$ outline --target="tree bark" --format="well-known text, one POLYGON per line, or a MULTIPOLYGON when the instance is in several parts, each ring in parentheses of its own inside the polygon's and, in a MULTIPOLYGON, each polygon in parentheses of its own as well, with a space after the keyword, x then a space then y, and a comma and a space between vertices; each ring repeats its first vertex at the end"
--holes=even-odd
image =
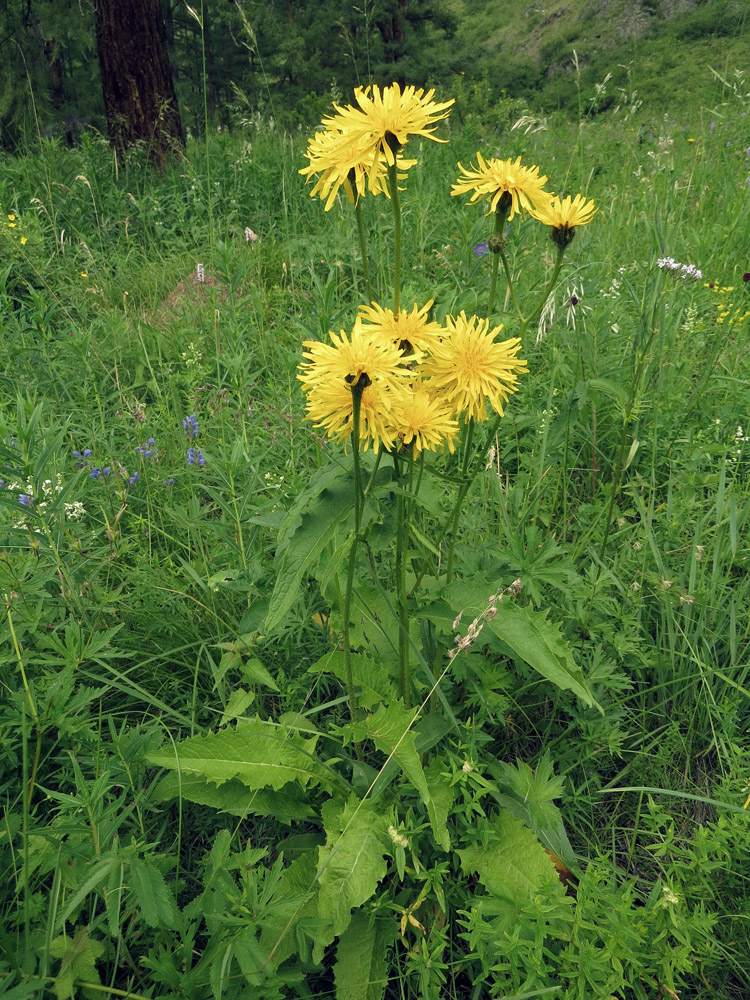
POLYGON ((183 143, 184 138, 168 55, 165 26, 159 0, 97 0, 97 44, 102 84, 110 141, 119 155, 135 143, 143 143, 150 159, 160 165, 183 143))

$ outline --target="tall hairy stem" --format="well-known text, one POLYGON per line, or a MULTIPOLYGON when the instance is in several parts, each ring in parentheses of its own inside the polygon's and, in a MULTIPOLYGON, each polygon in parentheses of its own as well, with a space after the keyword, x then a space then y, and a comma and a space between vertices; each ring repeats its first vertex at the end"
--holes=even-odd
POLYGON ((351 386, 353 405, 352 443, 353 453, 354 509, 354 534, 349 554, 346 587, 344 595, 343 618, 343 637, 346 677, 351 720, 357 722, 358 712, 351 661, 350 624, 350 617, 357 549, 360 536, 362 507, 362 493, 360 451, 360 417, 362 393, 365 387, 366 376, 360 376, 359 381, 351 386))

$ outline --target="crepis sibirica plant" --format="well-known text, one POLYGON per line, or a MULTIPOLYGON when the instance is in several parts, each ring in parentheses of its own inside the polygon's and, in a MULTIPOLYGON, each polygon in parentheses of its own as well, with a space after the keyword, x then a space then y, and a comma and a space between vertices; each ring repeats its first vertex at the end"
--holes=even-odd
MULTIPOLYGON (((335 940, 337 992, 356 962, 367 961, 369 999, 385 995, 387 955, 399 939, 424 996, 436 994, 448 973, 443 958, 450 932, 458 941, 463 923, 482 924, 481 899, 511 927, 514 911, 543 887, 564 910, 569 904, 546 846, 572 871, 577 867, 556 806, 534 816, 522 804, 522 764, 494 777, 482 762, 482 744, 460 704, 460 685, 481 647, 520 659, 547 680, 595 706, 590 690, 558 627, 524 601, 520 582, 464 574, 457 542, 471 486, 483 468, 500 423, 528 369, 522 341, 552 292, 576 229, 591 222, 597 208, 582 195, 555 197, 537 166, 476 155, 476 164, 459 167, 452 194, 488 208, 486 314, 448 313, 440 323, 432 316, 433 300, 403 302, 402 198, 409 198, 410 139, 445 140, 436 133, 454 101, 434 101, 434 92, 394 85, 356 90, 354 106, 336 106, 310 140, 301 174, 314 182, 311 193, 333 211, 341 191, 355 212, 366 301, 357 303, 353 326, 303 344, 298 376, 306 399, 306 416, 326 440, 325 459, 282 519, 275 550, 276 582, 262 629, 265 639, 286 622, 305 580, 313 578, 330 611, 322 620, 331 647, 308 671, 343 687, 343 696, 300 715, 274 717, 272 712, 150 754, 151 761, 174 771, 162 782, 163 797, 178 795, 247 816, 259 811, 289 825, 302 816, 317 832, 309 849, 279 869, 278 899, 287 901, 282 915, 245 928, 255 944, 238 959, 243 975, 256 962, 258 977, 275 975, 295 955, 320 963, 335 940), (527 215, 549 228, 555 256, 545 287, 523 296, 512 276, 505 249, 506 227, 527 215), (383 197, 391 204, 393 241, 377 255, 368 245, 363 211, 371 199, 383 197), (495 298, 501 264, 518 322, 508 337, 495 318, 495 298), (504 884, 502 866, 517 864, 529 877, 504 884), (447 891, 448 879, 474 880, 472 893, 447 891), (388 301, 376 301, 372 288, 386 287, 385 274, 393 277, 388 301)), ((279 690, 269 673, 255 671, 256 686, 279 690)), ((469 949, 450 975, 472 974, 469 949)), ((255 637, 249 632, 232 649, 252 653, 255 637)), ((549 800, 562 791, 549 766, 549 800)), ((222 975, 232 970, 225 954, 222 975)))

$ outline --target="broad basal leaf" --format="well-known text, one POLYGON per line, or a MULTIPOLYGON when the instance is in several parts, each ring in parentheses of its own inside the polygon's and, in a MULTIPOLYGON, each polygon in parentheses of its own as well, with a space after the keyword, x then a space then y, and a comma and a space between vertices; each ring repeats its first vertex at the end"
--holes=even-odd
POLYGON ((272 816, 280 823, 288 825, 293 822, 311 818, 316 812, 309 803, 305 792, 293 785, 286 785, 280 792, 265 788, 250 790, 240 779, 231 779, 218 786, 199 774, 181 774, 172 771, 160 781, 154 792, 155 801, 163 801, 178 797, 234 815, 244 817, 249 815, 272 816))
POLYGON ((500 805, 513 816, 522 821, 537 837, 544 846, 562 860, 569 870, 580 875, 580 868, 566 832, 560 811, 552 800, 562 795, 562 779, 554 775, 551 761, 546 753, 539 762, 535 771, 519 760, 515 767, 505 762, 489 762, 489 769, 500 790, 496 797, 500 805))
POLYGON ((270 631, 280 623, 293 604, 304 576, 334 536, 337 526, 352 511, 353 497, 351 478, 338 468, 326 466, 316 474, 307 489, 299 498, 285 519, 280 530, 276 557, 277 575, 266 621, 266 629, 270 631))
MULTIPOLYGON (((382 1000, 388 980, 386 958, 387 947, 389 943, 388 922, 384 919, 371 921, 365 913, 358 911, 352 917, 351 923, 338 941, 334 971, 336 1000, 382 1000)), ((390 925, 397 926, 394 919, 390 925)))
POLYGON ((352 796, 342 810, 340 800, 329 800, 322 809, 327 838, 326 846, 319 848, 319 883, 318 916, 332 920, 334 935, 340 935, 350 923, 352 909, 359 906, 375 893, 378 883, 386 875, 387 865, 384 856, 389 849, 383 819, 368 802, 361 802, 352 796))
MULTIPOLYGON (((547 680, 564 690, 570 690, 586 704, 599 708, 587 685, 581 669, 574 660, 569 644, 562 634, 559 625, 548 621, 546 612, 536 611, 527 606, 520 606, 509 600, 498 603, 496 616, 490 620, 485 618, 485 628, 498 638, 511 654, 529 665, 547 680)), ((464 611, 464 622, 470 622, 487 608, 490 596, 497 588, 488 583, 473 580, 456 582, 445 589, 443 596, 454 615, 464 611)))
POLYGON ((147 759, 151 764, 171 769, 179 769, 183 775, 201 775, 209 781, 219 784, 235 778, 252 789, 268 787, 277 790, 294 779, 304 786, 310 783, 331 783, 331 776, 313 754, 316 737, 306 740, 300 736, 272 723, 255 719, 239 725, 233 730, 226 730, 206 736, 195 737, 148 755, 147 759))
POLYGON ((553 862, 536 837, 521 821, 507 814, 501 813, 484 831, 484 843, 458 851, 463 869, 468 873, 476 873, 480 881, 493 895, 501 897, 513 903, 520 903, 531 898, 543 884, 560 890, 561 888, 553 862))

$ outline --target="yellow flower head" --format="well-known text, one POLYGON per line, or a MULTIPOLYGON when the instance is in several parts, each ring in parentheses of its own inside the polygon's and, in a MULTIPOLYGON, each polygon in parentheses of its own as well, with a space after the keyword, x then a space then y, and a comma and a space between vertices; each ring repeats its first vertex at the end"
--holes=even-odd
POLYGON ((398 347, 363 329, 358 319, 350 336, 342 329, 339 336, 331 332, 332 345, 321 343, 317 341, 305 341, 303 355, 308 360, 300 365, 301 373, 296 377, 302 382, 306 392, 312 387, 330 381, 341 381, 348 387, 362 383, 380 382, 391 388, 397 388, 410 373, 402 364, 402 354, 398 347))
POLYGON ((439 141, 433 134, 435 124, 448 116, 453 100, 441 103, 433 103, 434 89, 427 92, 408 85, 402 92, 398 82, 382 89, 377 86, 355 89, 355 98, 358 108, 349 105, 344 108, 334 105, 337 115, 324 119, 323 125, 347 135, 352 144, 363 151, 368 151, 373 162, 380 153, 388 165, 395 163, 395 150, 405 144, 410 135, 419 135, 439 141))
MULTIPOLYGON (((373 195, 384 193, 389 197, 386 161, 379 155, 373 158, 372 149, 365 144, 359 145, 352 144, 350 135, 334 129, 326 129, 316 133, 309 141, 305 155, 309 161, 308 166, 300 169, 299 173, 309 178, 312 174, 321 174, 311 192, 311 197, 318 195, 326 202, 325 212, 331 208, 342 185, 350 202, 364 196, 366 189, 373 195)), ((404 171, 415 164, 417 160, 406 160, 399 156, 396 160, 399 181, 406 178, 404 171)))
POLYGON ((574 227, 589 224, 597 210, 592 200, 586 200, 584 196, 578 194, 572 200, 570 196, 565 197, 562 201, 556 196, 549 197, 546 201, 539 203, 531 212, 532 216, 544 224, 553 228, 553 238, 558 245, 566 246, 572 238, 574 227))
POLYGON ((370 306, 360 306, 359 313, 362 329, 380 337, 387 341, 395 344, 408 356, 412 350, 417 356, 423 352, 429 352, 444 334, 443 328, 436 322, 428 321, 427 316, 435 300, 430 300, 420 310, 415 303, 411 312, 401 309, 397 317, 390 308, 384 308, 374 303, 370 306))
POLYGON ((433 348, 432 357, 420 368, 426 379, 426 388, 444 401, 453 414, 465 414, 466 419, 487 420, 487 413, 485 399, 489 399, 492 406, 499 414, 503 414, 503 405, 517 388, 518 374, 528 371, 527 362, 516 358, 521 344, 518 337, 497 343, 494 339, 503 326, 490 329, 488 320, 473 316, 467 318, 463 310, 458 317, 446 317, 447 334, 441 343, 433 348))
POLYGON ((455 445, 459 432, 458 422, 444 404, 419 385, 415 391, 400 394, 396 401, 394 416, 396 432, 403 445, 411 445, 415 456, 425 449, 434 451, 447 445, 452 454, 455 450, 455 445))
POLYGON ((485 198, 491 201, 489 213, 495 212, 500 204, 502 196, 506 195, 501 208, 509 204, 510 212, 508 217, 511 221, 515 214, 529 209, 549 195, 543 189, 548 177, 539 175, 539 168, 535 166, 527 167, 522 165, 520 155, 515 161, 492 159, 485 161, 480 153, 477 153, 477 167, 468 169, 458 164, 462 175, 452 187, 452 197, 471 192, 470 202, 474 203, 485 198))
MULTIPOLYGON (((324 431, 326 436, 334 440, 348 442, 353 432, 353 395, 350 388, 343 379, 334 379, 307 388, 306 418, 324 431)), ((382 382, 374 382, 365 386, 361 395, 359 425, 360 446, 365 450, 371 445, 376 452, 382 447, 389 449, 396 443, 397 435, 392 415, 396 395, 382 382)))

